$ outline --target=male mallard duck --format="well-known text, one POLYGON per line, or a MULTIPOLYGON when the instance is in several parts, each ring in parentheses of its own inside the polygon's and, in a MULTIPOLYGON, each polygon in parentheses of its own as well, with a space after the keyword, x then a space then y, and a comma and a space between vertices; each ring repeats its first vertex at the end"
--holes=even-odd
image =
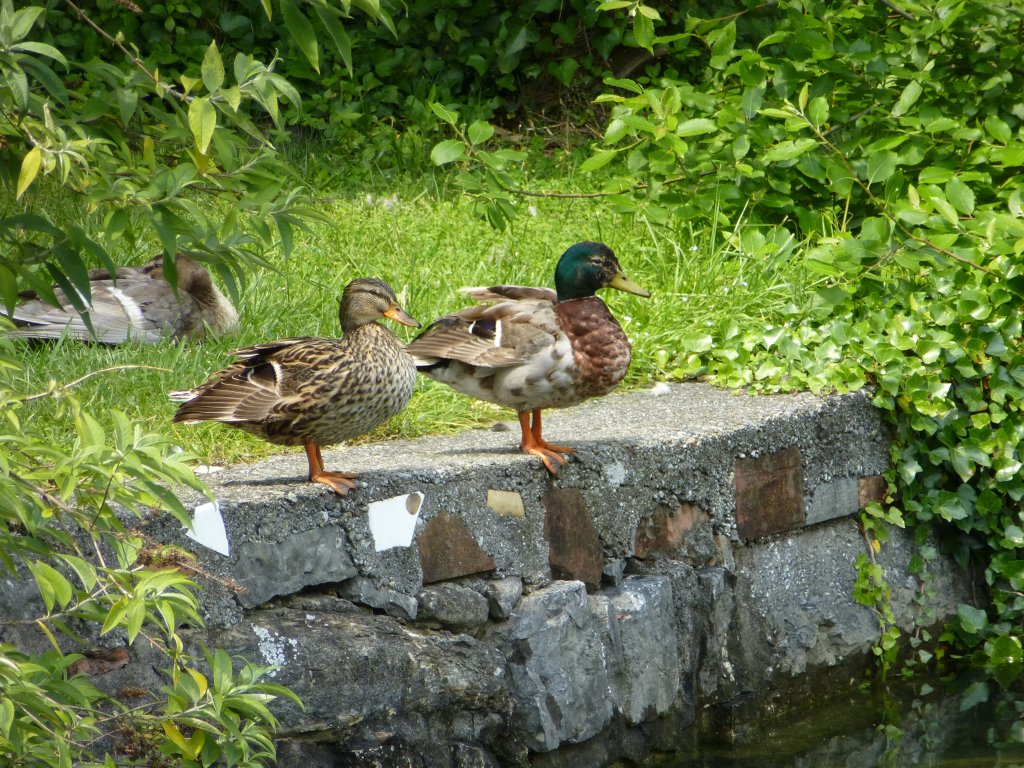
POLYGON ((24 301, 9 316, 20 327, 8 333, 11 338, 58 339, 66 334, 76 340, 115 344, 130 341, 154 343, 166 337, 203 340, 209 330, 217 334, 233 331, 238 326, 239 316, 233 305, 213 283, 209 273, 197 261, 180 252, 175 259, 177 274, 177 293, 165 279, 162 255, 141 266, 120 268, 113 277, 105 268, 89 272, 91 299, 88 311, 94 334, 62 290, 53 289, 61 306, 49 305, 30 290, 19 294, 24 301))
POLYGON ((612 250, 604 243, 582 242, 571 246, 561 257, 555 271, 555 290, 505 285, 462 290, 475 300, 491 304, 472 306, 436 320, 408 346, 420 372, 464 394, 515 409, 522 431, 521 451, 538 456, 552 474, 572 449, 551 444, 542 439, 542 409, 572 406, 585 399, 609 393, 624 377, 631 361, 631 344, 617 321, 595 292, 606 286, 648 298, 651 294, 625 277, 612 250))
POLYGON ((375 277, 350 281, 344 291, 340 305, 341 339, 303 337, 258 344, 233 352, 240 359, 193 390, 171 393, 172 400, 184 400, 172 420, 178 422, 218 421, 236 427, 279 445, 304 445, 309 467, 309 481, 327 484, 341 496, 355 486, 355 475, 324 471, 321 447, 363 435, 402 410, 414 392, 416 368, 399 337, 375 321, 383 316, 414 328, 420 325, 399 306, 391 286, 375 277))

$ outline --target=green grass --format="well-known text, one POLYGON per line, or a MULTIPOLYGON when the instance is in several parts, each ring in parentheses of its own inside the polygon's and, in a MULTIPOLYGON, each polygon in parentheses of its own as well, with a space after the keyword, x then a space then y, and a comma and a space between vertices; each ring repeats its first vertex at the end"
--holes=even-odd
MULTIPOLYGON (((14 387, 29 394, 47 389, 50 382, 65 384, 96 370, 128 366, 150 366, 101 374, 75 386, 84 408, 102 421, 111 409, 123 410, 146 430, 166 433, 207 463, 246 461, 285 450, 219 424, 172 425, 175 404, 166 398, 167 391, 192 387, 229 362, 228 352, 237 347, 287 336, 338 334, 338 302, 345 283, 358 276, 379 276, 391 282, 406 310, 423 323, 465 304, 458 287, 502 282, 551 286, 555 260, 569 244, 582 239, 602 240, 613 246, 626 273, 653 293, 648 300, 609 290, 603 296, 634 342, 634 362, 624 387, 646 386, 673 368, 680 354, 680 337, 730 318, 758 323, 780 318, 803 295, 804 279, 791 243, 779 248, 753 228, 732 236, 689 224, 656 227, 612 213, 600 200, 524 199, 523 208, 534 205, 535 215, 523 214, 509 231, 499 232, 472 217, 468 203, 444 194, 444 183, 434 176, 399 180, 371 193, 351 193, 324 199, 320 208, 333 222, 298 234, 291 257, 276 264, 279 270, 254 273, 240 298, 241 328, 235 335, 201 344, 109 347, 71 343, 16 345, 13 351, 23 370, 14 374, 14 387)), ((512 412, 467 398, 422 377, 415 395, 405 412, 364 439, 448 432, 512 417, 512 412)), ((53 441, 73 440, 69 425, 53 419, 45 399, 26 406, 25 413, 53 441)), ((408 342, 415 333, 414 328, 394 328, 408 342)))

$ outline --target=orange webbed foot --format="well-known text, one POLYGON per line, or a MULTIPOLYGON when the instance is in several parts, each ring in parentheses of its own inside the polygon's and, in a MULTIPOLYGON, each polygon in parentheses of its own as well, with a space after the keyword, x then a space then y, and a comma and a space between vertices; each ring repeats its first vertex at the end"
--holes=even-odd
POLYGON ((310 482, 318 482, 329 486, 340 496, 344 496, 358 485, 355 481, 357 476, 352 474, 322 471, 315 474, 311 474, 309 478, 310 482))
POLYGON ((563 454, 570 454, 576 449, 569 447, 561 446, 549 443, 541 437, 542 426, 540 408, 532 412, 533 420, 530 424, 530 413, 518 413, 522 436, 520 447, 525 454, 538 456, 550 474, 555 474, 559 468, 566 463, 566 458, 563 454))
POLYGON ((356 487, 356 475, 338 472, 331 472, 324 470, 322 454, 320 446, 312 442, 306 442, 305 449, 309 466, 308 481, 317 482, 330 486, 339 496, 345 496, 348 492, 356 487))

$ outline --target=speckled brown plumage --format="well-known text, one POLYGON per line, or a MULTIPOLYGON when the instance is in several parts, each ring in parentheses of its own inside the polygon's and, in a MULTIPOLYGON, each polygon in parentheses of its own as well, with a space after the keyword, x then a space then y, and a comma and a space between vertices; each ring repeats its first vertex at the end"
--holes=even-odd
POLYGON ((238 314, 232 304, 214 284, 209 273, 200 263, 180 252, 175 259, 177 292, 166 280, 162 255, 138 267, 122 267, 113 275, 103 268, 90 271, 89 319, 92 331, 64 292, 55 287, 54 292, 60 306, 49 305, 30 290, 20 294, 21 303, 9 314, 19 327, 7 334, 13 338, 38 339, 56 339, 66 336, 76 340, 115 344, 126 342, 154 343, 168 337, 202 341, 208 333, 222 334, 234 331, 238 324, 238 314))
POLYGON ((233 352, 240 359, 193 390, 171 394, 171 398, 184 401, 173 418, 175 422, 218 421, 259 436, 273 444, 306 446, 310 481, 326 483, 343 496, 354 484, 352 475, 324 471, 320 447, 361 436, 401 411, 413 393, 416 375, 414 362, 396 335, 375 321, 383 316, 412 327, 420 325, 400 308, 390 286, 380 279, 366 278, 352 281, 346 288, 339 308, 343 334, 341 339, 301 337, 255 345, 233 352))
POLYGON ((549 444, 542 439, 541 414, 542 409, 572 406, 590 397, 607 394, 625 377, 632 356, 629 340, 602 300, 593 294, 601 287, 613 287, 647 297, 649 293, 625 278, 612 250, 603 244, 586 242, 574 245, 561 256, 555 275, 556 290, 516 286, 463 289, 472 298, 484 305, 471 306, 437 320, 409 345, 420 372, 464 394, 517 410, 522 433, 521 450, 539 457, 552 473, 572 449, 549 444))

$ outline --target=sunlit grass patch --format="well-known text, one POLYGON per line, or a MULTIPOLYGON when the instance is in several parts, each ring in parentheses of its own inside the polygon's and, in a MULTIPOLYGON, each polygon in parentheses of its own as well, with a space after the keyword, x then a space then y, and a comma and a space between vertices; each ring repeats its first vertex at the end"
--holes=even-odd
MULTIPOLYGON (((377 276, 391 282, 406 310, 423 324, 465 305, 459 286, 505 283, 553 286, 554 263, 565 248, 582 239, 602 240, 613 247, 628 275, 653 293, 649 300, 610 290, 602 294, 634 343, 634 363, 624 387, 645 386, 674 369, 683 336, 729 318, 764 320, 785 316, 802 297, 804 275, 784 230, 761 231, 738 222, 732 232, 719 232, 692 222, 657 227, 612 213, 600 200, 526 199, 522 205, 531 209, 504 233, 473 217, 467 202, 418 191, 414 180, 402 179, 392 190, 322 196, 319 210, 333 222, 297 231, 292 254, 251 275, 240 296, 241 327, 235 334, 201 344, 173 343, 111 347, 64 342, 15 346, 22 369, 16 384, 26 392, 43 391, 51 382, 68 383, 99 369, 118 369, 85 380, 75 387, 86 408, 102 420, 111 409, 123 410, 146 430, 168 432, 185 448, 210 465, 249 460, 286 450, 218 424, 172 425, 175 406, 166 393, 195 386, 230 361, 229 352, 238 347, 290 336, 338 336, 338 305, 344 284, 357 277, 377 276)), ((361 440, 454 431, 513 417, 512 412, 464 397, 423 378, 405 412, 361 440)), ((55 441, 72 439, 69 425, 51 418, 45 404, 26 406, 34 421, 55 441)), ((408 342, 417 331, 391 325, 408 342)))

